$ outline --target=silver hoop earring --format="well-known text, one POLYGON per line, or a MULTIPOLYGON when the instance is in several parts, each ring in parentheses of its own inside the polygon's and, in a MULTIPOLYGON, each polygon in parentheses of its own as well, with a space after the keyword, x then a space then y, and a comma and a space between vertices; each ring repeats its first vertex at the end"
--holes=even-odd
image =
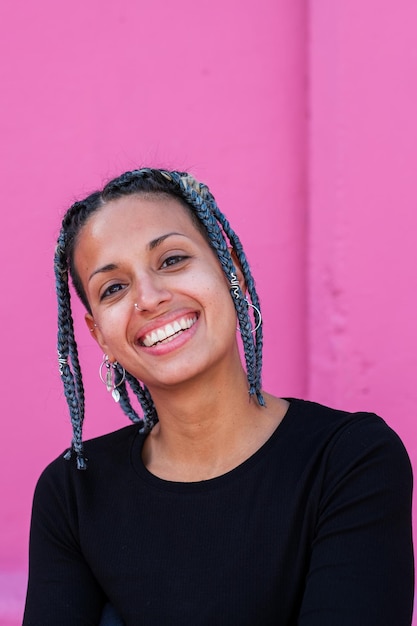
MULTIPOLYGON (((254 314, 255 326, 251 331, 252 335, 253 334, 258 330, 262 323, 262 316, 260 311, 258 307, 249 302, 247 298, 245 298, 248 307, 250 307, 254 310, 254 314)), ((237 329, 240 333, 240 327, 237 327, 237 329)))
POLYGON ((262 316, 260 311, 258 307, 251 303, 245 298, 246 301, 248 305, 248 307, 251 307, 254 311, 254 316, 255 326, 252 330, 251 332, 254 333, 258 330, 262 323, 262 316))
POLYGON ((116 403, 120 401, 120 393, 117 388, 124 382, 126 373, 124 368, 116 362, 111 364, 108 357, 105 353, 99 368, 99 375, 100 379, 106 386, 108 392, 111 392, 113 398, 116 403), (116 373, 119 373, 121 375, 121 379, 116 383, 116 373), (105 376, 103 376, 103 366, 107 367, 106 368, 105 376), (118 372, 117 365, 121 368, 122 372, 118 372))
MULTIPOLYGON (((262 316, 260 311, 258 307, 249 302, 247 298, 245 298, 246 304, 254 310, 254 316, 255 326, 251 332, 254 333, 258 330, 262 323, 262 316)), ((239 299, 240 297, 239 291, 240 287, 238 279, 234 273, 231 273, 230 289, 234 298, 239 299)), ((238 326, 237 329, 240 333, 240 329, 238 326)))

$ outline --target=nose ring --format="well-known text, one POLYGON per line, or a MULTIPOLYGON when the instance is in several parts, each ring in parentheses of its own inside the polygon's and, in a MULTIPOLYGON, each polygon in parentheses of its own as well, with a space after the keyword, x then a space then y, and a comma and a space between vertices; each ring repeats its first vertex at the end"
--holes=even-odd
POLYGON ((140 308, 139 308, 137 303, 135 303, 134 305, 134 309, 135 307, 136 311, 140 312, 145 310, 140 308))

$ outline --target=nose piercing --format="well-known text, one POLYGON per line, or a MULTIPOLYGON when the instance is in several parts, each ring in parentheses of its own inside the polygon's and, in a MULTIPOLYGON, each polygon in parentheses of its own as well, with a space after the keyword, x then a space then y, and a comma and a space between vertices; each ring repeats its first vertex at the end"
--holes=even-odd
POLYGON ((137 303, 135 303, 134 305, 134 309, 135 307, 136 311, 140 312, 145 310, 140 308, 139 308, 137 303))

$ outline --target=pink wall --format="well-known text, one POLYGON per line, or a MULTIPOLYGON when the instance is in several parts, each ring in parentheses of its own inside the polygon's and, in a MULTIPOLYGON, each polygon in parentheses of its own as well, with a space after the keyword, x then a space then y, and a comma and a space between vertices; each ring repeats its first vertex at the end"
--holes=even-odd
POLYGON ((309 54, 309 223, 309 351, 308 395, 318 401, 353 410, 363 409, 378 412, 401 436, 409 452, 415 471, 417 467, 417 435, 416 418, 417 392, 417 259, 416 255, 417 141, 417 40, 416 36, 417 4, 411 0, 395 3, 378 0, 324 0, 310 3, 309 26, 310 39, 309 54))
MULTIPOLYGON (((225 2, 181 0, 150 3, 126 0, 119 3, 103 1, 60 3, 50 0, 31 3, 16 0, 0 15, 0 56, 8 62, 1 69, 2 97, 1 126, 3 225, 0 250, 3 293, 1 312, 2 346, 2 438, 0 502, 0 625, 19 623, 26 573, 28 525, 33 488, 41 469, 70 443, 70 427, 56 364, 56 332, 52 256, 60 215, 73 200, 119 172, 145 164, 189 169, 210 185, 247 245, 264 301, 266 344, 265 385, 277 393, 305 394, 305 292, 302 278, 305 265, 305 234, 303 215, 305 208, 305 36, 305 10, 303 4, 287 0, 262 0, 255 4, 239 0, 225 2)), ((100 354, 81 324, 79 336, 87 388, 87 412, 86 437, 125 425, 126 419, 110 401, 97 376, 100 354)))
POLYGON ((401 435, 415 464, 417 460, 417 434, 415 408, 417 401, 417 260, 416 256, 417 140, 417 40, 416 36, 417 6, 412 0, 394 5, 389 2, 352 0, 336 3, 330 0, 312 4, 310 16, 310 44, 309 207, 309 395, 323 402, 353 410, 364 409, 379 412, 401 435))
MULTIPOLYGON (((414 326, 417 272, 414 256, 416 178, 412 169, 416 161, 417 53, 414 32, 417 10, 413 0, 394 5, 386 0, 325 0, 310 5, 299 0, 261 0, 255 5, 244 0, 146 3, 131 0, 58 3, 48 0, 30 3, 17 0, 0 14, 0 40, 2 97, 1 134, 3 221, 0 250, 3 293, 1 310, 2 392, 0 515, 0 626, 19 624, 27 564, 27 536, 33 487, 42 468, 69 444, 70 428, 55 359, 55 308, 52 256, 60 215, 71 202, 111 176, 142 164, 189 169, 209 185, 245 242, 258 283, 265 320, 265 387, 278 394, 305 396, 350 409, 377 410, 401 434, 415 463, 417 436, 412 419, 417 393, 413 378, 416 371, 417 335, 414 326)), ((110 401, 97 376, 100 354, 80 322, 79 339, 87 387, 87 437, 125 425, 126 420, 110 401)))

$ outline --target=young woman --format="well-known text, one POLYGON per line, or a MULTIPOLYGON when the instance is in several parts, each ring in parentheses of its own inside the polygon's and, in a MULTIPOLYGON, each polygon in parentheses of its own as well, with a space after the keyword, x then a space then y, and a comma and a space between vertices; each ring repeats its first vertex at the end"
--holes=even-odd
POLYGON ((242 245, 207 188, 185 173, 143 169, 125 173, 71 208, 64 218, 55 256, 59 316, 58 359, 73 426, 72 446, 43 472, 35 492, 30 543, 30 572, 24 624, 40 626, 97 625, 110 605, 125 626, 149 625, 302 626, 404 626, 411 623, 413 566, 411 535, 411 473, 408 458, 396 434, 375 414, 339 412, 307 401, 274 398, 261 389, 262 331, 258 297, 242 245), (68 274, 85 307, 88 328, 104 354, 99 376, 134 424, 83 444, 84 394, 71 313, 68 274), (244 345, 245 368, 239 356, 237 334, 244 345), (135 412, 135 395, 143 409, 143 419, 135 412))

